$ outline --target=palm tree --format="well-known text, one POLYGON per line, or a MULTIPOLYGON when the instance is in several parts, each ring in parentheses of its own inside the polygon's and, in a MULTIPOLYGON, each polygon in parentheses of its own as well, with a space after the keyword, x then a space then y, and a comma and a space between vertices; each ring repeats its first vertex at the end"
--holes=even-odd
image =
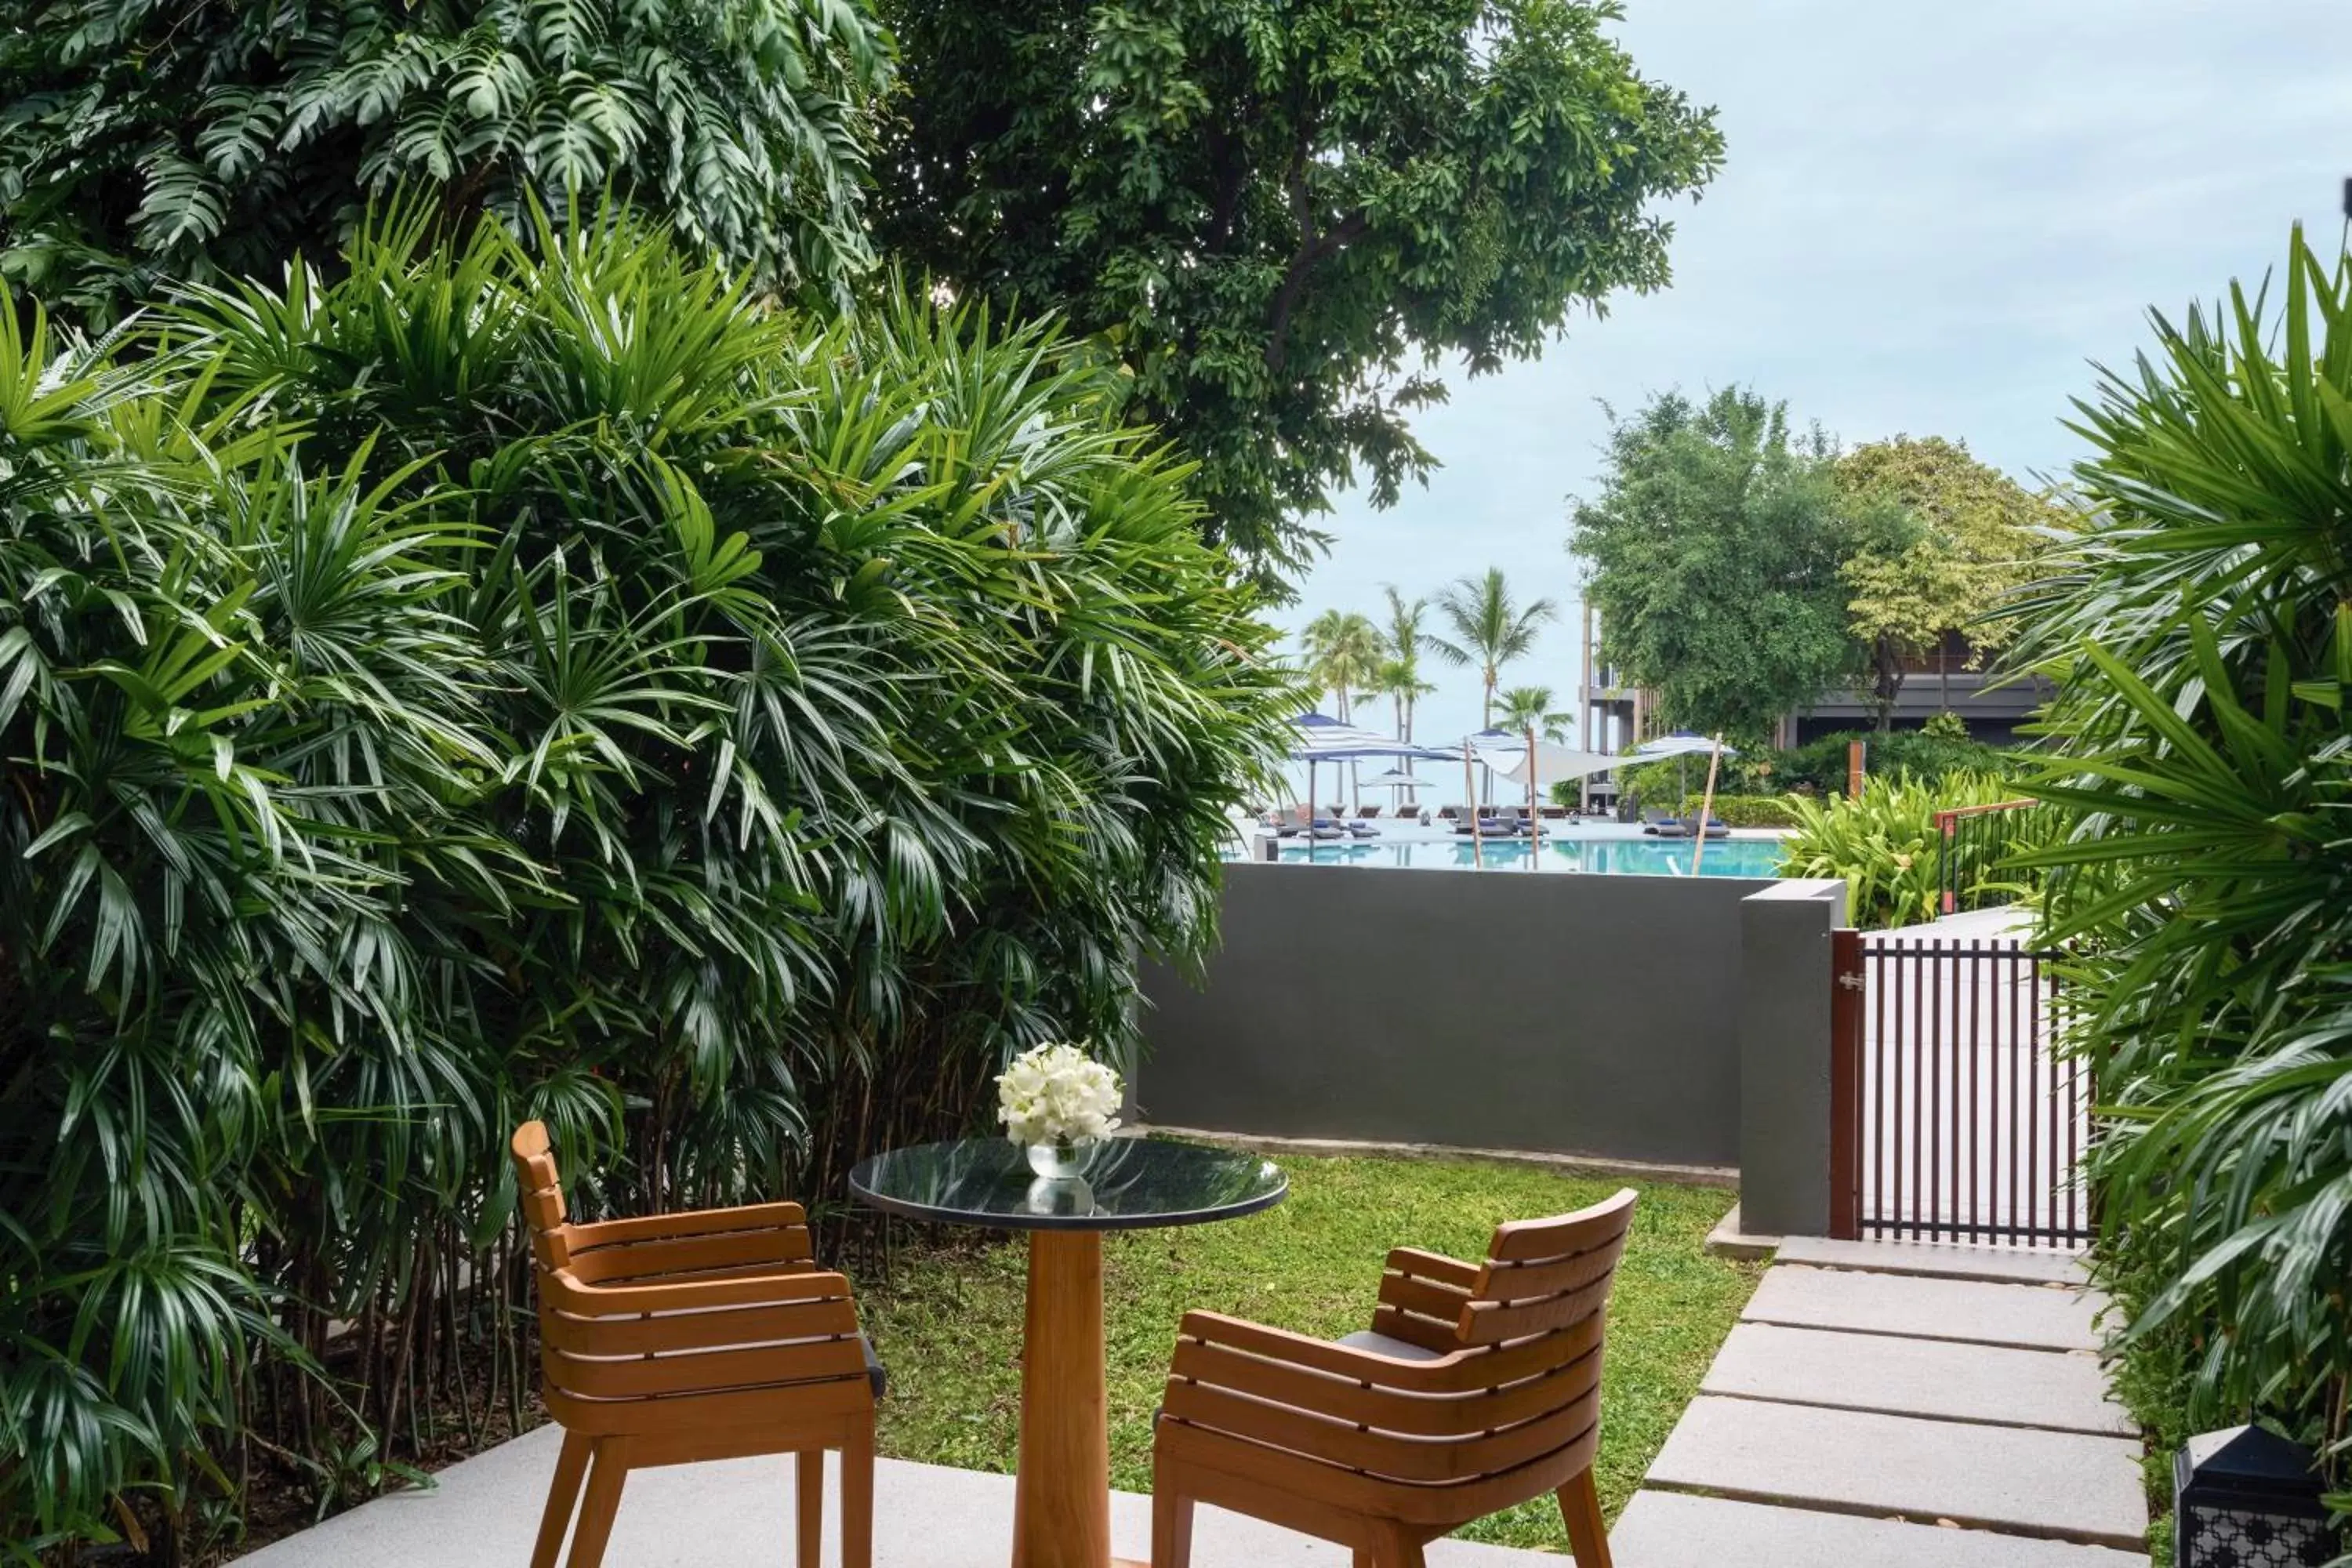
POLYGON ((1382 652, 1381 637, 1370 620, 1359 613, 1326 611, 1307 625, 1302 635, 1308 679, 1321 690, 1333 694, 1337 719, 1350 722, 1352 697, 1369 692, 1373 687, 1382 652))
POLYGON ((1391 697, 1399 739, 1411 742, 1413 710, 1418 699, 1436 691, 1435 685, 1420 679, 1417 660, 1391 656, 1381 660, 1377 667, 1370 689, 1371 693, 1391 697))
POLYGON ((1538 735, 1542 739, 1564 744, 1568 742, 1567 727, 1573 716, 1567 712, 1549 710, 1554 693, 1549 687, 1520 687, 1499 693, 1501 728, 1538 735))
POLYGON ((1421 629, 1428 604, 1421 598, 1407 602, 1393 585, 1383 585, 1389 612, 1382 632, 1388 657, 1376 689, 1395 699, 1398 736, 1406 742, 1412 741, 1415 703, 1420 696, 1434 692, 1434 686, 1419 681, 1419 655, 1431 649, 1434 639, 1421 629))
MULTIPOLYGON (((1417 659, 1389 657, 1379 663, 1372 686, 1374 693, 1391 696, 1396 711, 1399 738, 1410 742, 1413 705, 1419 698, 1434 692, 1434 685, 1419 679, 1417 659)), ((1402 761, 1402 769, 1408 777, 1415 775, 1414 759, 1408 755, 1402 761)))
POLYGON ((1536 764, 1535 747, 1540 732, 1540 738, 1565 744, 1570 714, 1550 710, 1553 691, 1549 687, 1515 687, 1499 694, 1502 727, 1524 734, 1528 745, 1527 775, 1528 808, 1531 818, 1537 811, 1539 771, 1536 764))
POLYGON ((1456 666, 1476 665, 1481 670, 1484 695, 1482 724, 1492 726, 1500 672, 1507 664, 1528 655, 1541 626, 1558 618, 1558 607, 1550 598, 1537 598, 1522 607, 1516 604, 1501 570, 1491 567, 1482 578, 1464 577, 1440 593, 1435 605, 1454 636, 1450 637, 1429 637, 1426 646, 1456 666))
MULTIPOLYGON (((1353 696, 1373 690, 1382 654, 1381 632, 1360 613, 1325 611, 1307 625, 1302 635, 1308 679, 1319 689, 1334 695, 1337 719, 1350 721, 1353 696)), ((1356 768, 1349 763, 1350 803, 1357 800, 1356 768)))

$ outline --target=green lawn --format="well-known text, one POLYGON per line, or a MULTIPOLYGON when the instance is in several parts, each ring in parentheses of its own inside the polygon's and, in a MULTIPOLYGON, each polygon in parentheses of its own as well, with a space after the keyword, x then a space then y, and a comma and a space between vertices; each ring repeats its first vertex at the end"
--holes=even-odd
MULTIPOLYGON (((1284 1157, 1292 1189, 1285 1204, 1248 1219, 1183 1229, 1116 1234, 1108 1237, 1106 1300, 1113 1483, 1123 1489, 1150 1489, 1150 1415, 1159 1402, 1177 1324, 1186 1309, 1215 1310, 1328 1338, 1368 1327, 1385 1251, 1407 1244, 1475 1260, 1497 1221, 1559 1213, 1601 1199, 1622 1184, 1514 1164, 1402 1159, 1284 1157)), ((888 1287, 861 1289, 861 1313, 892 1375, 879 1440, 892 1457, 1008 1472, 1015 1458, 1025 1249, 1017 1245, 974 1245, 902 1254, 888 1287)), ((1706 1256, 1701 1242, 1734 1199, 1721 1189, 1648 1184, 1612 1298, 1598 1482, 1612 1521, 1682 1412, 1753 1287, 1757 1269, 1706 1256)), ((1471 1539, 1564 1551, 1567 1543, 1556 1510, 1546 1499, 1465 1530, 1471 1539)))

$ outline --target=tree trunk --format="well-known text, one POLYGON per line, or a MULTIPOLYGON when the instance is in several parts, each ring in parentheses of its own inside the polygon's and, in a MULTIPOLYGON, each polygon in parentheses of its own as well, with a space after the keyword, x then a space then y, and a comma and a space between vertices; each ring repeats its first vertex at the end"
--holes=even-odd
POLYGON ((1883 735, 1891 732, 1891 717, 1904 680, 1900 650, 1887 639, 1881 639, 1876 654, 1876 681, 1875 693, 1877 707, 1876 732, 1883 735))

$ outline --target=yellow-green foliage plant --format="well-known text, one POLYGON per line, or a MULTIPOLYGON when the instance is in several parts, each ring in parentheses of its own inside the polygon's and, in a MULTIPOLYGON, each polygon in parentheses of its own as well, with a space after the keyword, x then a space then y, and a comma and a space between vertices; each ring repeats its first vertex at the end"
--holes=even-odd
MULTIPOLYGON (((1784 840, 1783 877, 1839 878, 1847 883, 1849 921, 1858 928, 1888 929, 1930 921, 1938 914, 1942 846, 1936 817, 1942 811, 1994 805, 2018 797, 2016 789, 2005 777, 1963 773, 1929 784, 1903 774, 1870 776, 1857 798, 1785 796, 1796 826, 1784 840)), ((2030 889, 2005 863, 2040 812, 1996 813, 1991 822, 1967 836, 1957 886, 1969 903, 2003 893, 2022 896, 2030 889)))

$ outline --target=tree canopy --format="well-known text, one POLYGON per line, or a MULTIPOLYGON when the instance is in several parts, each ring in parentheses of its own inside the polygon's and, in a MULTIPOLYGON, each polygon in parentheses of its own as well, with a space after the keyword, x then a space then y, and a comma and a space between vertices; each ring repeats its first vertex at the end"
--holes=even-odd
POLYGON ((1304 565, 1323 539, 1306 520, 1361 472, 1381 505, 1434 463, 1409 427, 1412 410, 1445 395, 1435 361, 1458 354, 1475 374, 1538 354, 1580 305, 1600 310, 1612 292, 1664 285, 1669 227, 1654 204, 1705 185, 1723 153, 1711 111, 1643 77, 1604 30, 1615 6, 1552 0, 884 0, 881 10, 900 43, 907 88, 884 139, 875 219, 885 246, 960 289, 1063 312, 1115 354, 1130 380, 1128 416, 1157 423, 1197 458, 1212 531, 1271 583, 1304 565))
POLYGON ((1866 651, 1883 731, 1902 686, 1906 658, 1940 645, 1948 633, 1965 632, 1976 660, 2008 642, 2016 623, 1992 615, 2007 597, 2034 579, 2052 538, 2069 517, 2066 510, 1971 457, 1964 442, 1899 437, 1858 447, 1836 462, 1837 482, 1857 502, 1855 548, 1841 570, 1849 593, 1849 630, 1866 651))
POLYGON ((1829 439, 1818 429, 1792 436, 1784 406, 1747 389, 1727 386, 1701 405, 1670 393, 1613 425, 1601 494, 1573 506, 1570 550, 1591 565, 1586 595, 1600 615, 1607 656, 1633 683, 1657 690, 1666 721, 1748 740, 1762 739, 1780 717, 1851 676, 1857 667, 1842 571, 1852 539, 1849 499, 1835 481, 1829 439))
POLYGON ((10 86, 0 118, 0 268, 58 303, 102 318, 165 280, 224 273, 273 277, 293 251, 331 261, 372 194, 405 181, 433 191, 451 211, 517 214, 527 191, 558 208, 571 196, 608 187, 671 226, 690 246, 750 268, 767 286, 845 293, 872 258, 861 210, 876 100, 890 78, 887 41, 861 0, 443 0, 392 7, 323 0, 58 0, 24 8, 0 40, 0 79, 10 86))

